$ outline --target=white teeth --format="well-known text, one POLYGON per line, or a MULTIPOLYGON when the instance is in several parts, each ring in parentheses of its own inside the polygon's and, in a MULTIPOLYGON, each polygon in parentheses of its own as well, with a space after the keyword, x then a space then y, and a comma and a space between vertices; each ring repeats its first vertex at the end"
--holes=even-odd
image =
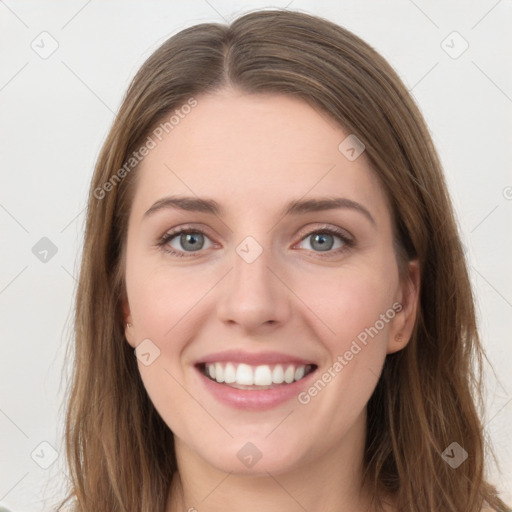
POLYGON ((272 375, 272 381, 277 384, 281 384, 284 380, 284 373, 283 368, 281 365, 277 365, 274 369, 272 375))
POLYGON ((254 385, 267 386, 272 384, 272 376, 270 368, 268 365, 265 365, 256 367, 254 374, 254 385))
POLYGON ((222 363, 215 363, 215 377, 216 381, 220 383, 224 382, 224 378, 223 373, 224 375, 223 366, 220 364, 222 363))
POLYGON ((224 371, 224 381, 227 383, 232 383, 236 382, 236 371, 235 366, 231 363, 227 363, 227 364, 224 371))
POLYGON ((273 384, 288 384, 300 380, 304 377, 311 367, 310 365, 299 365, 289 364, 284 367, 280 363, 274 366, 266 365, 251 366, 246 364, 238 364, 230 362, 226 363, 218 363, 205 363, 205 374, 218 383, 222 383, 246 386, 260 386, 267 387, 273 384))
POLYGON ((243 385, 254 385, 254 379, 253 372, 252 368, 248 365, 244 364, 239 364, 236 373, 236 383, 243 385))
POLYGON ((290 383, 294 381, 295 370, 294 366, 290 365, 291 366, 288 366, 284 374, 284 379, 286 383, 290 383))

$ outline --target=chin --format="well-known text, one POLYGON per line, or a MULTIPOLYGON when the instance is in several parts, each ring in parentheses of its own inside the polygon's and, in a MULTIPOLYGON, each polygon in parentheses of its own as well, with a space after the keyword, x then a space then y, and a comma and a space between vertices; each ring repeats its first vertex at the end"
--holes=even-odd
POLYGON ((296 448, 277 444, 261 436, 261 440, 253 437, 253 441, 243 438, 231 439, 222 446, 219 442, 215 442, 215 450, 209 448, 195 452, 209 464, 221 471, 240 475, 268 476, 267 473, 276 474, 287 472, 299 466, 301 457, 296 448))

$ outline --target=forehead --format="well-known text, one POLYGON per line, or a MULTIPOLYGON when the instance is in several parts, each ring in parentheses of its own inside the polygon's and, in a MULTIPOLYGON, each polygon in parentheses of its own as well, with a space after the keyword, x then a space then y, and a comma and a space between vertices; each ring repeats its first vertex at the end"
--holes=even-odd
POLYGON ((246 94, 228 89, 212 95, 198 96, 196 106, 187 114, 183 114, 168 132, 160 135, 161 140, 152 135, 156 145, 143 160, 138 170, 139 174, 134 206, 149 208, 154 201, 166 195, 179 194, 206 196, 217 199, 228 207, 239 208, 241 203, 247 209, 254 205, 278 209, 288 200, 312 196, 340 195, 371 206, 376 217, 386 214, 386 203, 380 182, 372 170, 364 153, 354 161, 350 161, 339 149, 339 145, 349 134, 328 116, 314 109, 305 102, 285 95, 246 94))

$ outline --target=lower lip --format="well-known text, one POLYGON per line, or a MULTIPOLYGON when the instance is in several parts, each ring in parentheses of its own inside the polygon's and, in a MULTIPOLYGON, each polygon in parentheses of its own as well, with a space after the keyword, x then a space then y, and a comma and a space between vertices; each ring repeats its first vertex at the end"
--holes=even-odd
POLYGON ((263 410, 272 408, 284 403, 293 398, 296 398, 316 372, 315 370, 302 379, 293 383, 284 385, 279 385, 272 389, 260 390, 245 390, 233 388, 228 385, 218 383, 205 376, 200 370, 196 368, 206 388, 218 401, 231 407, 248 410, 263 410))

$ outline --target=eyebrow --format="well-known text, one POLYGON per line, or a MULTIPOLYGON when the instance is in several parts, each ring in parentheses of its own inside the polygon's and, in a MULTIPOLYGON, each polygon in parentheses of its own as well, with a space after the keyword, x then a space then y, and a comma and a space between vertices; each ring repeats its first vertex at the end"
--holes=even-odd
MULTIPOLYGON (((337 198, 327 197, 302 200, 304 199, 293 200, 286 204, 281 213, 280 217, 337 209, 349 209, 354 210, 362 214, 375 226, 376 224, 375 220, 367 208, 356 202, 347 198, 337 198)), ((203 198, 184 196, 169 196, 158 200, 146 211, 143 217, 145 218, 150 216, 158 211, 165 209, 175 209, 212 214, 218 216, 224 216, 224 210, 222 206, 214 200, 203 198)))

